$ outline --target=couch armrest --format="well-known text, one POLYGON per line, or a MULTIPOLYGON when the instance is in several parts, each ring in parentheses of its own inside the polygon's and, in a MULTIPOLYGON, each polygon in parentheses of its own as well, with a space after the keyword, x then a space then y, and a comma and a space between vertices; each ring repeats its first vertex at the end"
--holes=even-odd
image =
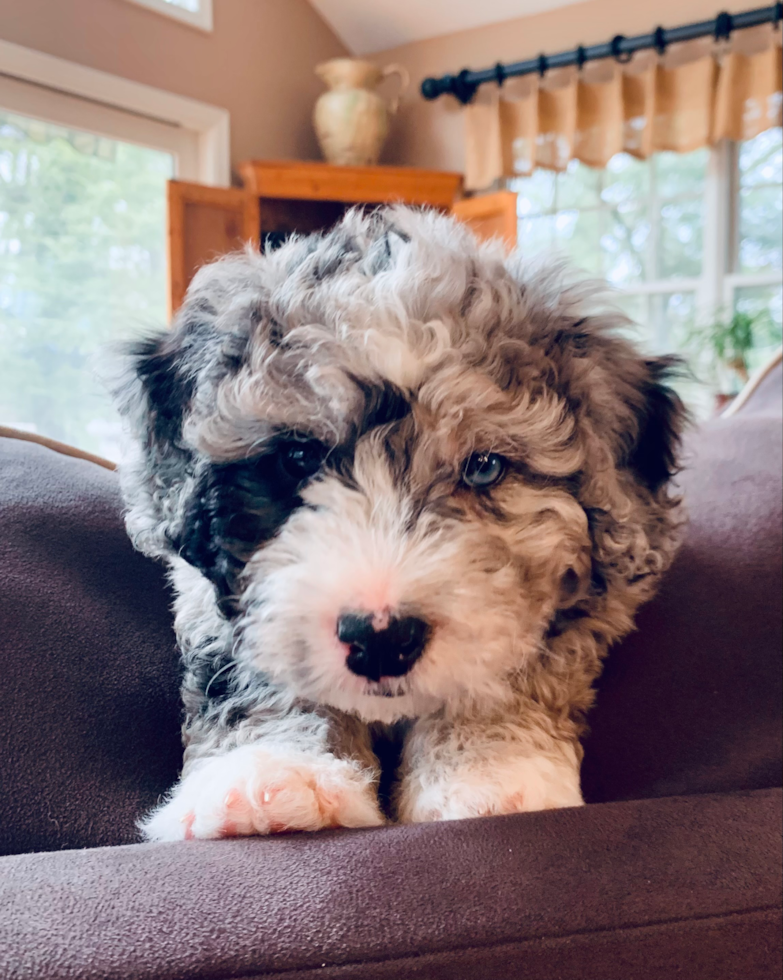
POLYGON ((246 977, 391 978, 509 978, 575 980, 669 980, 677 974, 698 980, 766 980, 780 973, 780 789, 603 804, 583 808, 445 823, 231 841, 148 844, 0 858, 0 974, 5 978, 111 978, 115 980, 246 977))

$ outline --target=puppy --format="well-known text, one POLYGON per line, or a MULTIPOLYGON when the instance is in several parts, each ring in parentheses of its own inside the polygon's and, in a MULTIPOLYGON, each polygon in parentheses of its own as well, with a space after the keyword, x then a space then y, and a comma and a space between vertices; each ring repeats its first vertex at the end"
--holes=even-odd
POLYGON ((176 594, 176 630, 184 664, 184 764, 181 779, 164 802, 141 822, 148 839, 207 838, 381 824, 386 819, 425 821, 580 805, 580 735, 606 648, 632 628, 635 609, 651 595, 675 553, 681 521, 679 500, 670 493, 685 412, 667 382, 676 360, 644 358, 617 331, 627 324, 620 314, 602 311, 594 287, 570 284, 559 269, 529 268, 494 244, 479 245, 465 227, 439 214, 396 207, 372 213, 351 212, 328 234, 294 238, 272 253, 234 255, 199 270, 171 330, 126 350, 129 376, 119 400, 135 437, 135 452, 122 471, 129 534, 138 549, 167 562, 176 594), (376 739, 391 730, 403 739, 392 803, 381 808, 376 739))

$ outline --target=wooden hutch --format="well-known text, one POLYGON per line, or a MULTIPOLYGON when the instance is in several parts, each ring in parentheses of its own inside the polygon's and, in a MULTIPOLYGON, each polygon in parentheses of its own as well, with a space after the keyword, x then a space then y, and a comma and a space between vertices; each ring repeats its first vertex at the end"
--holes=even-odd
POLYGON ((501 236, 512 248, 516 241, 516 195, 508 192, 463 199, 461 174, 397 167, 345 167, 316 162, 270 161, 247 161, 238 166, 243 188, 218 188, 174 180, 168 186, 169 313, 179 308, 191 278, 199 266, 250 241, 258 247, 277 244, 294 231, 306 233, 330 228, 350 206, 371 206, 396 202, 431 207, 454 214, 471 225, 480 237, 501 236))

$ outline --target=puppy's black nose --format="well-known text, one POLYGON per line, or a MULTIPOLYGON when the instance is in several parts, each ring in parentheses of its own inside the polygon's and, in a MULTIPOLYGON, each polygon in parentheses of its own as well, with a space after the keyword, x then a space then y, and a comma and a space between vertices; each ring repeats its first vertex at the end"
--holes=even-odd
POLYGON ((391 618, 387 627, 380 630, 375 629, 372 616, 364 614, 346 613, 339 617, 337 624, 337 636, 340 641, 349 645, 350 651, 346 661, 347 667, 354 673, 377 682, 383 677, 395 677, 405 675, 421 655, 429 638, 431 626, 423 620, 415 617, 391 618))

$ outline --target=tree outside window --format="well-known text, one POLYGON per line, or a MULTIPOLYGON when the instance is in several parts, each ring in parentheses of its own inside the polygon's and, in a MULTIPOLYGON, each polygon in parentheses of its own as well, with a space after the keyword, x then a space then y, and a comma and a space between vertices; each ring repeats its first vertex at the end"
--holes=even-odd
POLYGON ((166 323, 166 180, 173 175, 172 155, 0 111, 0 422, 49 436, 113 459, 119 455, 120 422, 100 382, 94 376, 91 356, 103 345, 166 323))

